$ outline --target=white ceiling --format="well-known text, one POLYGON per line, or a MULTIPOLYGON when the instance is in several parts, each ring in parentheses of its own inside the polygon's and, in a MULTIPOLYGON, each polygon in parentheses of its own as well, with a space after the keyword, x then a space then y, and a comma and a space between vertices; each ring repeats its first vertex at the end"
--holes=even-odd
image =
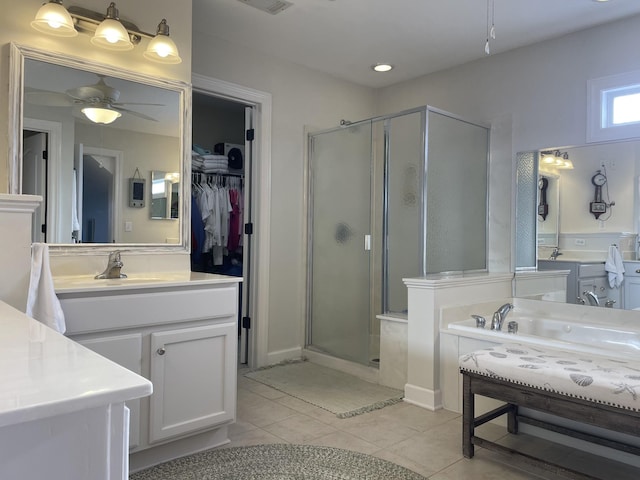
MULTIPOLYGON (((235 43, 366 86, 382 87, 482 58, 487 34, 487 0, 290 0, 293 5, 275 16, 251 7, 238 0, 193 0, 193 29, 235 43), (395 65, 395 70, 385 74, 373 72, 370 66, 381 61, 395 65)), ((640 13, 640 0, 610 0, 606 2, 591 0, 495 0, 494 12, 496 36, 491 45, 491 53, 495 54, 640 13)))

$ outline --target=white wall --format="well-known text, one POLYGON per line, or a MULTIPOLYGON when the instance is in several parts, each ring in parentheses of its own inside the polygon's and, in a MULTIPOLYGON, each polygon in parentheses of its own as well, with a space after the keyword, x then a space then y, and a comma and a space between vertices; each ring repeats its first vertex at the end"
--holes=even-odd
POLYGON ((271 93, 272 97, 271 247, 270 258, 270 297, 268 353, 291 351, 302 346, 304 330, 305 272, 306 254, 303 247, 305 236, 304 184, 303 180, 305 152, 305 126, 321 129, 338 126, 340 119, 356 120, 372 117, 374 108, 374 90, 351 84, 297 65, 281 61, 227 42, 222 39, 193 32, 193 69, 196 73, 271 93))
POLYGON ((573 170, 559 170, 560 180, 560 233, 583 233, 630 232, 635 230, 634 200, 637 178, 637 166, 640 162, 637 155, 640 147, 640 142, 622 142, 613 144, 599 145, 592 145, 567 150, 574 165, 573 170), (602 189, 603 201, 607 202, 607 190, 611 201, 615 201, 615 206, 597 219, 589 212, 589 203, 594 201, 595 191, 591 179, 604 162, 608 181, 602 189))
MULTIPOLYGON (((123 151, 122 180, 120 187, 121 216, 120 223, 122 227, 125 222, 132 222, 132 232, 127 232, 121 227, 120 237, 116 243, 164 243, 168 239, 180 238, 179 222, 174 220, 151 220, 151 169, 170 173, 180 171, 180 160, 179 156, 180 138, 156 135, 111 128, 96 130, 93 125, 77 122, 75 141, 87 147, 102 148, 123 151), (129 208, 129 180, 135 175, 140 175, 146 182, 144 196, 145 204, 144 208, 129 208)), ((70 178, 68 174, 62 178, 70 178)))

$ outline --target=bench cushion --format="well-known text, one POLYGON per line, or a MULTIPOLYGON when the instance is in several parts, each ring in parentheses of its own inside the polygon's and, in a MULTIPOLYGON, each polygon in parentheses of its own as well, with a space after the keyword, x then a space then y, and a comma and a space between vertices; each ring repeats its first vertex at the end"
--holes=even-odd
POLYGON ((461 371, 466 371, 568 396, 635 411, 640 411, 640 361, 628 360, 628 361, 581 353, 515 343, 503 344, 462 355, 458 360, 461 371))

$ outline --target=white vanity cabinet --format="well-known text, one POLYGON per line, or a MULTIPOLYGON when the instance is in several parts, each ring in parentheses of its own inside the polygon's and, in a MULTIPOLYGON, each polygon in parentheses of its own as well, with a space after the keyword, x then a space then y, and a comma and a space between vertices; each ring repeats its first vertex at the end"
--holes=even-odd
POLYGON ((624 262, 624 266, 625 270, 623 286, 624 286, 624 308, 628 310, 632 310, 640 307, 640 262, 624 262))
POLYGON ((115 362, 151 380, 154 392, 150 397, 127 404, 131 411, 130 450, 132 454, 132 469, 137 466, 133 459, 141 451, 139 468, 165 460, 163 456, 188 453, 228 442, 226 426, 235 420, 236 403, 238 286, 239 278, 192 273, 186 281, 154 282, 147 283, 123 280, 105 281, 100 289, 92 284, 78 288, 56 279, 56 290, 64 312, 67 325, 67 336, 115 362), (192 438, 199 435, 208 443, 201 445, 192 438), (183 449, 176 446, 184 439, 188 445, 183 449), (161 454, 155 455, 154 448, 161 454))

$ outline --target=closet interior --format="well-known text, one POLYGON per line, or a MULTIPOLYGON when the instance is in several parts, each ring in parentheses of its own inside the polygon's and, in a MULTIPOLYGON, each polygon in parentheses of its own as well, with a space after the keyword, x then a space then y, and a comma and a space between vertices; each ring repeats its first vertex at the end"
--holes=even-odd
POLYGON ((243 276, 243 240, 245 217, 245 132, 245 105, 217 97, 195 92, 193 96, 192 165, 191 181, 192 201, 191 228, 192 232, 191 271, 239 276, 243 276))

